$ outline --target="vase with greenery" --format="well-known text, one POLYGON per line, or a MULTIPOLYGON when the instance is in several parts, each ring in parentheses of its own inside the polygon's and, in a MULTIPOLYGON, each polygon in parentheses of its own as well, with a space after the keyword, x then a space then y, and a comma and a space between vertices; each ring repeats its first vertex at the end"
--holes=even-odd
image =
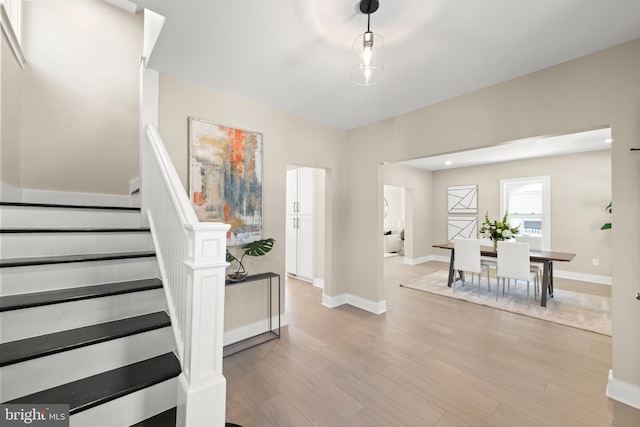
POLYGON ((244 280, 247 277, 248 273, 243 263, 245 256, 252 256, 256 257, 264 255, 271 251, 276 240, 272 238, 268 238, 266 239, 262 239, 245 244, 240 248, 243 249, 242 255, 235 256, 227 247, 226 254, 226 261, 230 263, 234 271, 226 275, 230 280, 235 282, 244 280))
POLYGON ((492 239, 494 250, 497 250, 497 241, 507 240, 512 238, 519 233, 519 227, 511 227, 508 221, 508 214, 506 211, 501 221, 491 221, 488 216, 488 211, 485 216, 485 220, 481 227, 480 232, 482 237, 492 239))

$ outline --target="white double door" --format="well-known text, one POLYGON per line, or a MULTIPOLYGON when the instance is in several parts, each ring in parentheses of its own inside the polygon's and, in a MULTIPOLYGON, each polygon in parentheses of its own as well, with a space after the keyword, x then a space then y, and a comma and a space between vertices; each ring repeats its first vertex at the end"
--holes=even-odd
POLYGON ((314 204, 315 172, 313 168, 301 168, 287 171, 286 240, 286 269, 288 273, 304 280, 313 282, 314 276, 314 204))

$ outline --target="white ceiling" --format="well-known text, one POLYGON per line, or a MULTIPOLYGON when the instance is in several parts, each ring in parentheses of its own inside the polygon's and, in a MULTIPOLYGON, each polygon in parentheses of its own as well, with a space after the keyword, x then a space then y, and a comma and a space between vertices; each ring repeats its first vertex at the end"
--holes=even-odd
POLYGON ((432 171, 451 169, 486 164, 541 157, 561 155, 582 152, 606 150, 611 150, 611 135, 610 128, 543 138, 529 138, 524 140, 514 141, 496 146, 479 149, 399 162, 404 165, 432 171))
POLYGON ((358 87, 350 81, 350 52, 352 39, 366 29, 367 18, 357 10, 359 0, 133 0, 137 4, 166 16, 166 22, 149 63, 151 68, 185 80, 342 129, 352 129, 466 93, 640 37, 640 0, 380 0, 379 10, 371 15, 371 30, 385 37, 385 77, 378 86, 358 87))

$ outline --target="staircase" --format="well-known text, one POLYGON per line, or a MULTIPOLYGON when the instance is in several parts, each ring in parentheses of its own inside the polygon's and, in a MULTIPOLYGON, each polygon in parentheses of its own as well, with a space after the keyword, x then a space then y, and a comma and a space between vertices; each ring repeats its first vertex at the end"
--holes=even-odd
POLYGON ((88 426, 175 425, 175 411, 180 365, 174 354, 175 346, 170 320, 165 310, 165 296, 159 276, 150 230, 140 227, 140 210, 136 208, 35 204, 0 202, 0 237, 2 241, 0 255, 0 403, 70 404, 70 426, 88 426))

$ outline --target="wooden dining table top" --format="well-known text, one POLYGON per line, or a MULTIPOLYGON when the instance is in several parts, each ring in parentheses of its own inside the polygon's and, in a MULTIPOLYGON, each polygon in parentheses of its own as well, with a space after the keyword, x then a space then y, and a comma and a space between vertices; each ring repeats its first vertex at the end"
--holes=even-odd
MULTIPOLYGON (((569 253, 553 251, 530 250, 530 260, 534 262, 556 261, 565 262, 570 262, 577 255, 573 253, 569 253)), ((492 246, 480 246, 481 256, 497 257, 497 253, 492 246)), ((448 242, 449 243, 434 244, 433 247, 437 248, 450 250, 454 249, 454 243, 448 242)))

